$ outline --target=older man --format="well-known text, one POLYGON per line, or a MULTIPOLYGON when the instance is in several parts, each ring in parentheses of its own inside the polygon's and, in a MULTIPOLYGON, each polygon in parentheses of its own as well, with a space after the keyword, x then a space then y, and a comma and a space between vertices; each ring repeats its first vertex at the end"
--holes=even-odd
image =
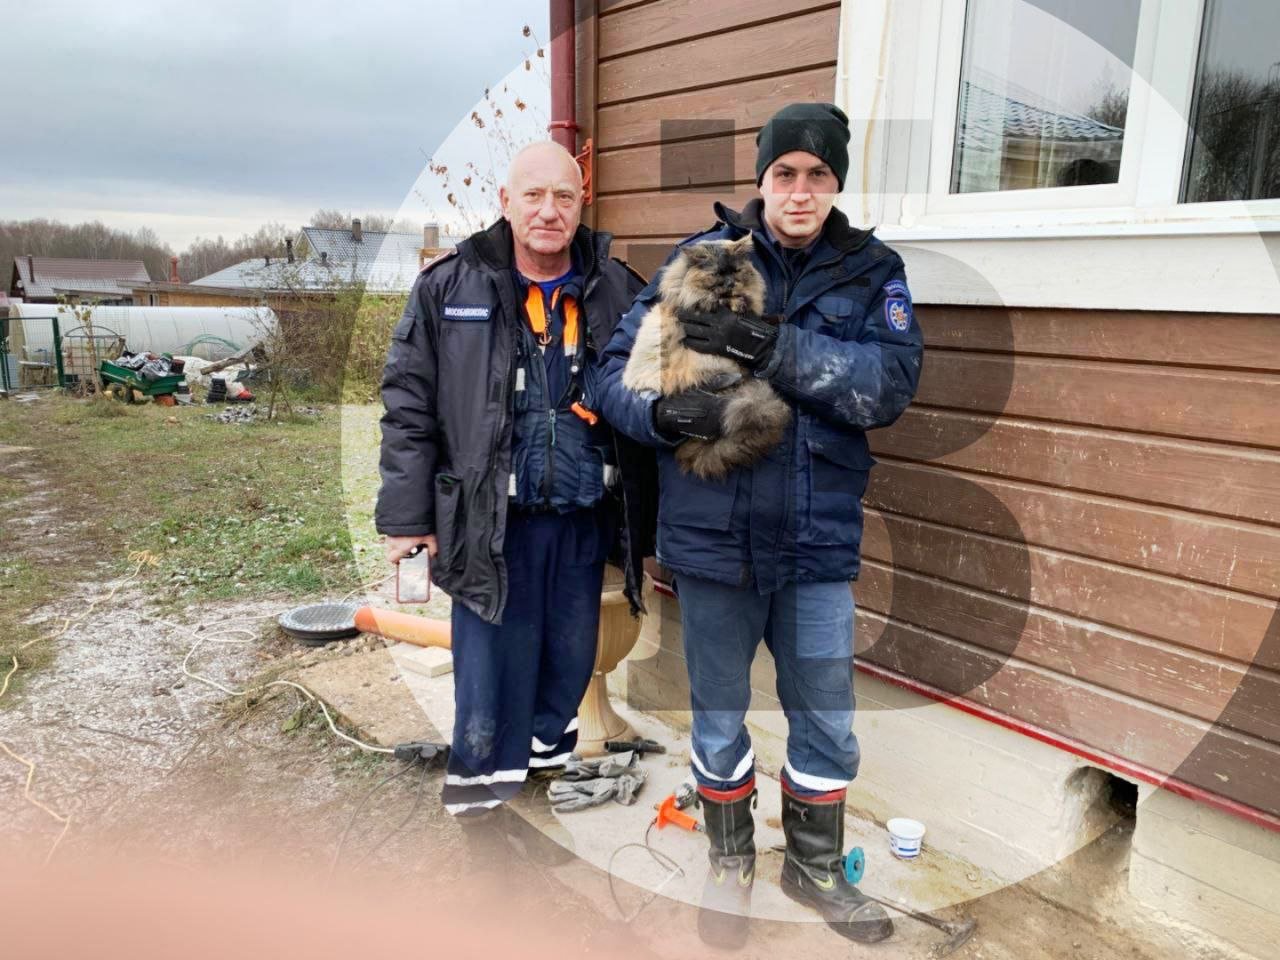
POLYGON ((621 381, 639 321, 657 296, 657 281, 643 292, 606 350, 602 409, 616 428, 658 449, 661 486, 657 557, 676 577, 693 708, 692 763, 712 849, 698 927, 705 941, 736 947, 745 940, 755 857, 753 834, 754 756, 744 722, 751 695, 750 665, 762 637, 774 656, 779 699, 788 721, 786 760, 781 777, 786 852, 781 877, 784 893, 816 908, 839 934, 864 943, 883 939, 893 931, 886 913, 848 882, 842 869, 845 792, 860 762, 853 722, 854 606, 848 582, 858 576, 863 495, 872 463, 864 431, 894 422, 914 396, 921 368, 922 345, 900 257, 833 207, 848 168, 848 118, 830 103, 786 106, 759 131, 756 171, 761 196, 739 213, 716 204, 717 226, 683 243, 753 238, 752 260, 767 282, 766 317, 727 312, 682 316, 685 343, 696 351, 734 358, 792 405, 793 425, 782 442, 762 460, 715 483, 681 473, 671 450, 686 437, 717 438, 725 401, 713 391, 667 397, 633 393, 621 381))
MULTIPOLYGON (((552 143, 537 143, 515 156, 500 196, 504 217, 423 269, 393 336, 384 375, 380 492, 375 517, 392 564, 422 545, 430 552, 434 582, 451 595, 456 727, 442 798, 450 814, 477 819, 517 794, 529 774, 562 766, 577 742, 576 712, 591 675, 595 653, 603 567, 612 547, 622 551, 631 602, 638 607, 643 530, 618 529, 622 499, 617 489, 649 453, 613 433, 597 415, 596 350, 601 350, 644 281, 608 255, 611 237, 580 226, 583 193, 580 170, 569 152, 552 143)), ((626 497, 633 516, 642 498, 626 497)))

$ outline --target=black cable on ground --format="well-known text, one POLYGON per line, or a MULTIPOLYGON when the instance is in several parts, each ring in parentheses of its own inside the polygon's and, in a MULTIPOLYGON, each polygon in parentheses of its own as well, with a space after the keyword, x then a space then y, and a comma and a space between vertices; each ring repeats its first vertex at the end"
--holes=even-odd
POLYGON ((389 840, 406 827, 421 805, 425 792, 424 787, 429 766, 426 762, 420 764, 421 772, 416 787, 415 799, 409 811, 399 823, 353 864, 353 869, 357 868, 369 859, 389 840))
POLYGON ((404 761, 404 766, 386 777, 367 792, 356 805, 342 834, 329 868, 329 877, 333 875, 348 837, 360 812, 372 796, 392 781, 402 776, 415 766, 422 767, 413 805, 401 822, 358 860, 354 866, 359 866, 407 825, 420 806, 425 792, 424 788, 427 772, 432 768, 446 764, 450 752, 449 745, 427 741, 413 741, 396 745, 391 751, 396 759, 404 761))
MULTIPOLYGON (((341 836, 329 867, 329 875, 331 878, 335 871, 345 844, 360 812, 371 798, 386 785, 402 776, 409 771, 416 765, 416 761, 408 761, 397 771, 387 776, 367 792, 358 803, 354 809, 341 836)), ((423 763, 424 771, 427 766, 423 763)))

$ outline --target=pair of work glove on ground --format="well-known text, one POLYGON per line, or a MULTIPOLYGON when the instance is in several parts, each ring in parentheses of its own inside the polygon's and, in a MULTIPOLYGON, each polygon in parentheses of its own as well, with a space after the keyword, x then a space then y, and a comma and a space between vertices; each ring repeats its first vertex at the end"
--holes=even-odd
POLYGON ((611 800, 626 805, 635 804, 636 796, 646 779, 646 772, 638 767, 635 751, 630 751, 592 759, 571 758, 567 763, 561 776, 548 786, 548 795, 555 812, 571 812, 601 805, 611 800))

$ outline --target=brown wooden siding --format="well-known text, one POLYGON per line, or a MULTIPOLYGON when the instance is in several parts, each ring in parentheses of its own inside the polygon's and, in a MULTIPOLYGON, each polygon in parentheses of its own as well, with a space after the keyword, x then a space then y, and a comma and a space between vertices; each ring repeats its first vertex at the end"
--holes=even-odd
MULTIPOLYGON (((1280 800, 1280 638, 1264 641, 1280 620, 1280 317, 920 306, 928 353, 917 402, 895 426, 870 437, 879 463, 866 496, 863 574, 857 587, 860 656, 885 668, 1159 772, 1198 777, 1197 785, 1274 813, 1280 800), (1210 739, 1215 751, 1189 775, 1183 761, 1210 739)), ((763 120, 788 101, 834 98, 838 5, 797 0, 706 4, 689 0, 620 0, 602 5, 581 70, 591 88, 585 121, 597 146, 595 225, 616 234, 618 252, 651 273, 677 239, 713 223, 712 201, 739 205, 754 194, 754 136, 763 120), (662 130, 672 120, 725 121, 714 133, 662 130)))
POLYGON ((866 569, 856 591, 862 613, 859 643, 869 660, 1165 773, 1173 773, 1216 721, 1233 742, 1234 760, 1222 757, 1206 787, 1256 805, 1280 786, 1280 651, 1264 643, 1274 622, 1280 585, 1280 433, 1274 413, 1280 382, 1280 318, 920 306, 928 351, 918 401, 894 427, 870 435, 879 464, 867 494, 866 569))
POLYGON ((584 20, 579 43, 580 106, 590 114, 579 121, 596 145, 594 224, 616 234, 616 251, 645 274, 657 267, 676 239, 710 226, 716 220, 711 206, 716 199, 737 205, 754 195, 754 136, 764 121, 782 105, 798 100, 833 99, 839 3, 828 0, 744 0, 735 4, 682 0, 600 2, 596 21, 584 20), (663 133, 663 121, 709 121, 717 125, 699 129, 663 133))

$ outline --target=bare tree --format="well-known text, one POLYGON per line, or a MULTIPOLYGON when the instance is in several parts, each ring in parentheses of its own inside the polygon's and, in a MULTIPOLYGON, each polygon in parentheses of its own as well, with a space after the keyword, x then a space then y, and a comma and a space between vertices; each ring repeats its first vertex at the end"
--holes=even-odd
POLYGON ((287 250, 287 240, 293 238, 297 231, 278 222, 268 222, 253 233, 244 235, 229 243, 222 236, 212 239, 197 237, 180 257, 179 271, 181 279, 186 282, 193 281, 245 260, 260 257, 285 257, 287 250))
POLYGON ((1280 81, 1264 81, 1240 69, 1209 71, 1202 78, 1194 118, 1194 135, 1187 200, 1208 201, 1252 199, 1280 195, 1280 81))
MULTIPOLYGON (((471 123, 485 133, 487 156, 465 162, 462 170, 452 170, 434 156, 428 157, 428 167, 436 179, 450 208, 444 227, 446 233, 468 234, 484 228, 500 214, 499 188, 501 179, 515 154, 527 144, 546 137, 547 119, 543 112, 524 101, 505 84, 497 90, 485 88, 480 106, 470 114, 471 123)), ((522 28, 522 35, 533 43, 534 48, 524 60, 523 68, 545 82, 550 82, 544 46, 539 43, 531 28, 527 25, 522 28)), ((414 191, 425 207, 431 208, 433 202, 420 192, 414 191)))
MULTIPOLYGON (((362 229, 369 232, 398 232, 415 233, 420 227, 412 222, 404 219, 397 220, 389 215, 367 213, 360 217, 362 229)), ((350 229, 354 215, 340 210, 324 208, 316 211, 310 219, 309 226, 330 229, 350 229)))
POLYGON ((1126 121, 1129 97, 1127 88, 1116 86, 1111 86, 1102 93, 1091 107, 1085 111, 1087 116, 1101 123, 1124 130, 1126 121))
MULTIPOLYGON (((100 300, 83 300, 77 297, 59 294, 58 299, 59 305, 65 307, 71 312, 78 324, 84 328, 89 364, 87 375, 80 376, 78 382, 78 392, 83 396, 93 396, 100 393, 99 362, 95 333, 93 325, 93 311, 100 304, 100 300)), ((57 344, 56 349, 62 350, 62 344, 57 344)))

